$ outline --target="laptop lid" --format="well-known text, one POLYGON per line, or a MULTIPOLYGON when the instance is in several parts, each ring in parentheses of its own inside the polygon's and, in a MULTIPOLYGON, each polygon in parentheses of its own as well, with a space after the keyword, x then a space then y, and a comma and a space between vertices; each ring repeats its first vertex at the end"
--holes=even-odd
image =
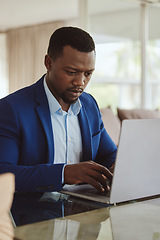
POLYGON ((136 119, 132 120, 124 120, 122 123, 122 127, 118 149, 111 191, 110 200, 111 203, 117 203, 146 197, 160 194, 160 119, 136 119))

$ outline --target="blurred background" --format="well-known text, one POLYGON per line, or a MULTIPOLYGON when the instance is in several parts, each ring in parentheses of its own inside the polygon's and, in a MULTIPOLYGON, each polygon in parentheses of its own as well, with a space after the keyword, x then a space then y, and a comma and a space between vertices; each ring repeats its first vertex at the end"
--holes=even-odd
POLYGON ((160 109, 160 29, 159 25, 160 21, 160 0, 140 1, 142 0, 26 0, 0 0, 0 98, 1 98, 14 91, 37 81, 46 71, 43 63, 46 52, 50 35, 59 27, 64 26, 77 26, 89 31, 96 43, 96 68, 91 81, 86 91, 92 94, 96 99, 100 108, 110 106, 115 112, 117 107, 129 109, 134 108, 160 109))

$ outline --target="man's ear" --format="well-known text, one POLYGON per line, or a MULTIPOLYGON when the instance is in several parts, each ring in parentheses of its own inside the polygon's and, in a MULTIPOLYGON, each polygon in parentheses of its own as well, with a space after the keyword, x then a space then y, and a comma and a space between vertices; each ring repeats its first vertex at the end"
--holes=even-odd
POLYGON ((49 55, 47 55, 49 54, 45 55, 45 59, 44 62, 45 66, 48 71, 51 69, 51 59, 49 55))

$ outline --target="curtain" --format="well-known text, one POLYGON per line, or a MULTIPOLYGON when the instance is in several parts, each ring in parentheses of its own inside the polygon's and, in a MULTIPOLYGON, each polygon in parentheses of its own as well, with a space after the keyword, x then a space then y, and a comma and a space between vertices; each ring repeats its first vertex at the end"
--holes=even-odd
POLYGON ((64 22, 60 21, 62 22, 57 22, 38 25, 27 27, 22 28, 14 29, 7 31, 7 47, 8 53, 9 75, 9 91, 10 93, 21 88, 31 84, 35 82, 46 72, 44 64, 44 57, 47 51, 50 36, 58 27, 64 26, 64 22))
POLYGON ((8 68, 7 53, 6 38, 6 34, 4 33, 0 33, 0 98, 1 98, 7 95, 8 93, 8 68))

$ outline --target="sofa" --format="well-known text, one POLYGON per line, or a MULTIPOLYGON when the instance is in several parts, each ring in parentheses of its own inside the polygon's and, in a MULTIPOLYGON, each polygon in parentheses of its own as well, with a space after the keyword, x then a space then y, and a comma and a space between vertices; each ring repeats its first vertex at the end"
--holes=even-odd
POLYGON ((119 139, 122 121, 125 119, 147 119, 160 118, 160 112, 159 110, 141 109, 129 109, 131 110, 125 109, 117 108, 117 112, 116 114, 112 111, 111 107, 108 107, 100 109, 102 115, 102 119, 105 127, 110 136, 116 145, 118 146, 119 139))

